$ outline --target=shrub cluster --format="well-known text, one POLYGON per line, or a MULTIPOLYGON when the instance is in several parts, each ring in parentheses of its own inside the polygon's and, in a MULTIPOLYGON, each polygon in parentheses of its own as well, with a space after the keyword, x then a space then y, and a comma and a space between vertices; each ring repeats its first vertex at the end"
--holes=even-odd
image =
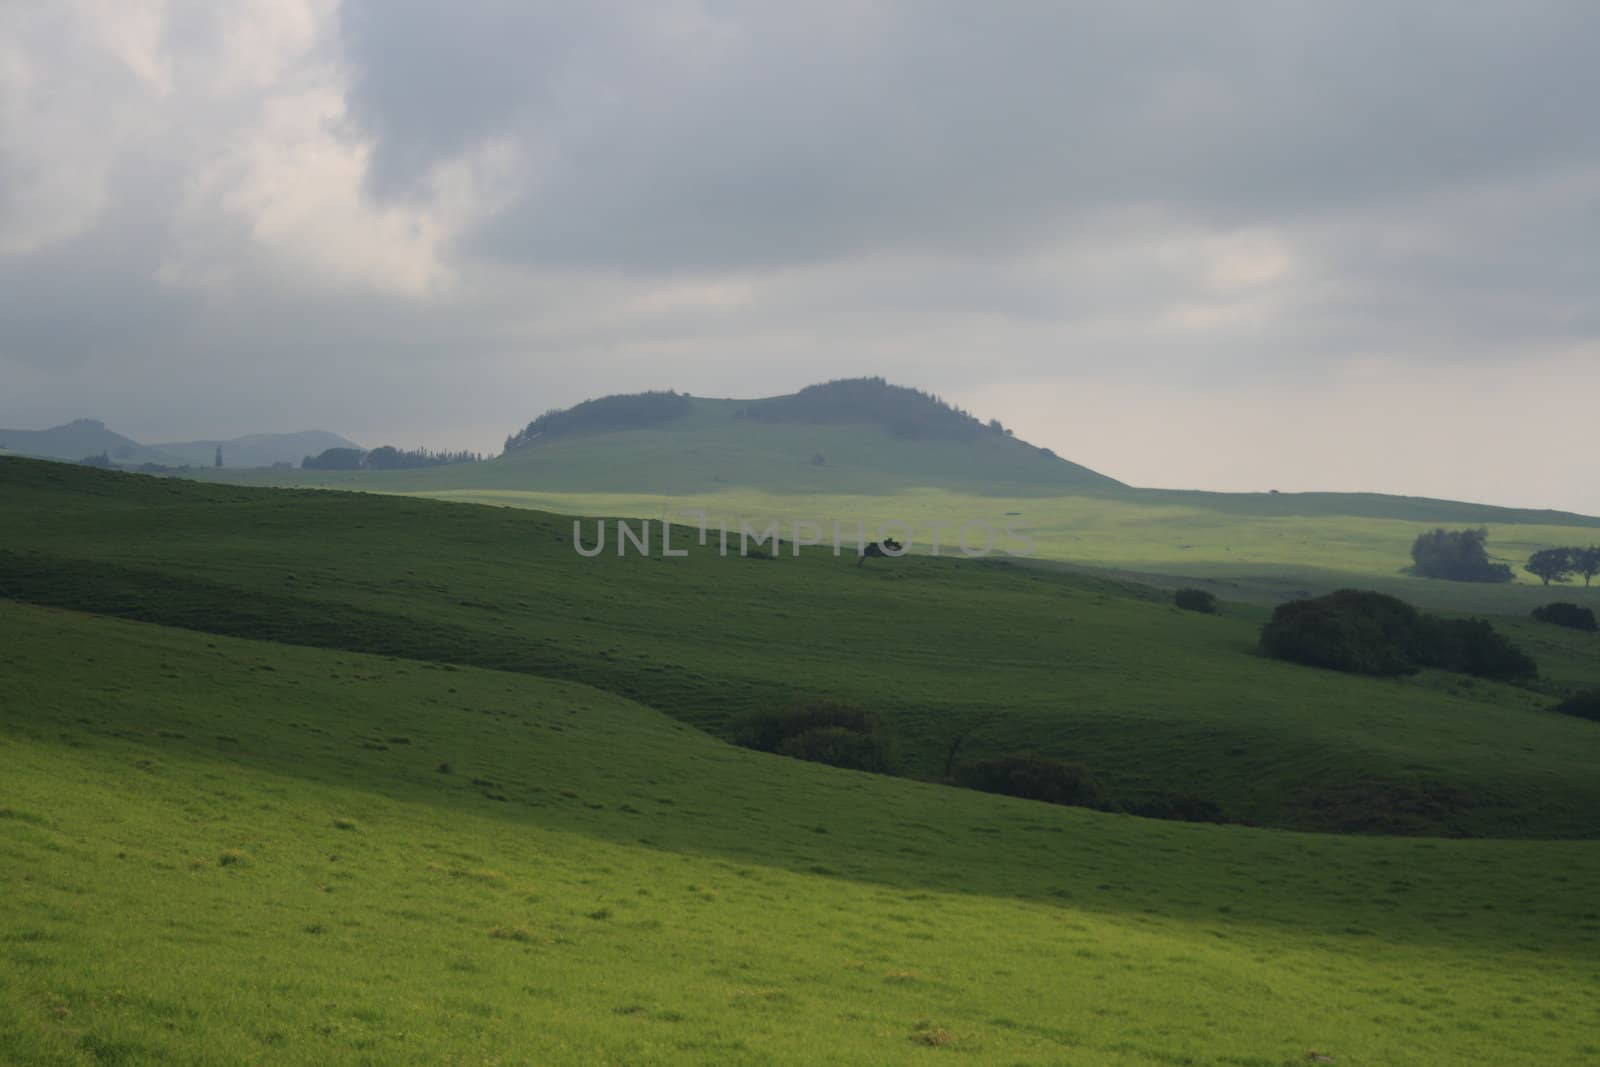
POLYGON ((1412 547, 1413 572, 1421 577, 1462 581, 1498 583, 1511 581, 1514 575, 1508 565, 1489 561, 1487 553, 1488 530, 1484 528, 1450 531, 1439 528, 1417 536, 1412 547))
POLYGON ((1525 679, 1538 673, 1535 662, 1482 619, 1446 619, 1424 614, 1396 598, 1373 592, 1342 590, 1323 597, 1291 601, 1279 606, 1261 632, 1261 647, 1268 655, 1297 663, 1377 676, 1399 676, 1427 667, 1501 680, 1525 679))
POLYGON ((1592 609, 1566 602, 1556 602, 1533 609, 1532 616, 1534 620, 1588 632, 1595 632, 1600 626, 1592 609))
POLYGON ((1167 794, 1126 807, 1128 813, 1142 817, 1178 821, 1208 823, 1224 823, 1228 821, 1226 813, 1217 802, 1191 794, 1167 794))
POLYGON ((1063 805, 1095 807, 1102 803, 1102 793, 1099 785, 1086 768, 1035 754, 1020 753, 961 764, 956 767, 952 776, 954 784, 977 790, 1063 805))
POLYGON ((308 470, 391 470, 414 469, 462 463, 480 462, 483 457, 478 453, 467 451, 433 451, 426 449, 404 450, 386 445, 369 451, 358 448, 342 447, 329 448, 315 456, 305 456, 301 462, 301 468, 308 470))
POLYGON ((1537 664, 1517 646, 1483 619, 1445 619, 1424 615, 1422 619, 1421 641, 1417 654, 1418 665, 1495 680, 1512 680, 1532 678, 1537 675, 1537 664))
POLYGON ((735 742, 745 747, 835 766, 887 774, 892 766, 890 747, 879 719, 872 713, 858 707, 828 702, 796 704, 780 711, 751 715, 741 722, 735 734, 735 742))
POLYGON ((1589 690, 1575 694, 1553 708, 1556 712, 1590 720, 1600 723, 1600 690, 1589 690))
POLYGON ((1181 609, 1211 614, 1218 613, 1219 607, 1216 597, 1210 592, 1195 588, 1183 588, 1176 591, 1174 595, 1174 604, 1181 609))

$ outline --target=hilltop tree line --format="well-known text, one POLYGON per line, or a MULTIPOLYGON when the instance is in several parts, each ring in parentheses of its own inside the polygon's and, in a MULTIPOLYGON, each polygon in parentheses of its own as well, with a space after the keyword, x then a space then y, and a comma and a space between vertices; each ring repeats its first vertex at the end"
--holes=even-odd
MULTIPOLYGON (((906 439, 937 439, 971 441, 985 436, 1010 437, 1013 433, 997 419, 982 421, 967 411, 921 390, 889 384, 882 376, 833 380, 801 389, 796 394, 748 402, 734 412, 734 418, 763 424, 797 422, 818 425, 868 424, 884 426, 891 434, 906 439)), ((582 432, 595 433, 652 428, 688 414, 692 407, 691 395, 670 390, 606 396, 585 401, 570 408, 549 410, 506 439, 506 451, 582 432)), ((1048 449, 1038 449, 1042 454, 1055 455, 1048 449)))
POLYGON ((791 395, 750 402, 734 416, 757 422, 804 422, 817 424, 873 423, 883 425, 895 436, 910 439, 940 439, 973 440, 984 434, 1008 436, 1012 433, 994 418, 985 423, 969 412, 946 402, 939 396, 908 387, 890 385, 882 376, 832 380, 804 388, 791 395))
POLYGON ((426 449, 402 450, 388 445, 368 451, 357 448, 338 447, 327 449, 315 456, 305 456, 300 467, 306 470, 392 470, 415 469, 453 464, 479 462, 484 458, 480 453, 469 451, 434 451, 426 449))
MULTIPOLYGON (((1490 560, 1487 549, 1488 530, 1481 528, 1457 530, 1435 529, 1419 535, 1412 545, 1413 571, 1417 576, 1458 581, 1501 583, 1513 581, 1514 574, 1510 565, 1490 560)), ((1586 587, 1600 571, 1600 546, 1540 549, 1530 555, 1523 569, 1541 579, 1545 585, 1565 581, 1573 575, 1582 575, 1586 587)))
POLYGON ((608 432, 647 428, 686 415, 692 406, 689 394, 669 390, 615 395, 588 400, 567 409, 550 409, 531 422, 522 430, 509 436, 504 444, 506 453, 537 441, 581 432, 608 432))

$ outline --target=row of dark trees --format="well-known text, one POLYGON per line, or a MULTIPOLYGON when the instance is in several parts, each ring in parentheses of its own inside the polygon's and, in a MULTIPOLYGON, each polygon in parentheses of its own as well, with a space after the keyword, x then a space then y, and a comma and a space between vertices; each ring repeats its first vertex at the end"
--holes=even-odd
POLYGON ((402 470, 481 461, 484 457, 479 453, 468 451, 433 451, 426 449, 402 450, 387 445, 368 451, 356 448, 339 447, 327 449, 315 456, 305 456, 300 467, 307 470, 402 470))
POLYGON ((537 441, 546 441, 576 433, 611 432, 649 428, 688 414, 692 405, 690 394, 667 390, 613 395, 584 401, 570 408, 549 410, 506 439, 504 451, 509 452, 537 441))
POLYGON ((1536 551, 1529 557, 1524 569, 1538 577, 1548 586, 1552 582, 1563 582, 1575 575, 1581 575, 1587 588, 1595 576, 1600 573, 1600 546, 1590 546, 1585 548, 1553 548, 1536 551))
POLYGON ((762 423, 795 422, 823 425, 846 424, 880 424, 900 438, 972 440, 986 432, 1004 437, 1010 433, 998 420, 991 419, 986 425, 970 412, 944 401, 941 397, 912 388, 892 385, 880 376, 833 380, 808 386, 791 395, 752 401, 737 411, 734 417, 762 423))
MULTIPOLYGON (((1510 582, 1514 576, 1511 566, 1490 560, 1487 550, 1488 530, 1481 528, 1457 530, 1435 529, 1419 535, 1412 545, 1413 573, 1421 577, 1492 583, 1510 582)), ((1586 587, 1600 571, 1600 546, 1542 549, 1531 554, 1524 565, 1525 571, 1540 578, 1546 584, 1565 581, 1575 575, 1582 575, 1586 587)))

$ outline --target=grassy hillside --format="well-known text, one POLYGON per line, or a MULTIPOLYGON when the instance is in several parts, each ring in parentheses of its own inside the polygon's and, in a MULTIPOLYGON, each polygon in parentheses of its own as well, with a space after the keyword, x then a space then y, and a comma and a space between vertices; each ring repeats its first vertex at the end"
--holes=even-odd
POLYGON ((39 431, 0 428, 0 447, 13 453, 75 462, 89 456, 105 454, 117 462, 134 465, 146 462, 176 465, 180 462, 175 455, 137 442, 108 428, 101 422, 91 419, 79 419, 69 423, 39 431))
POLYGON ((1021 441, 927 395, 872 378, 817 385, 792 396, 750 401, 691 397, 675 393, 651 393, 601 398, 541 416, 509 438, 504 456, 466 469, 435 469, 407 472, 304 472, 289 479, 273 474, 272 483, 418 490, 489 489, 682 494, 713 492, 735 485, 782 493, 834 492, 883 493, 910 486, 960 486, 1030 492, 1117 488, 1118 482, 1021 441))
POLYGON ((1203 581, 1225 596, 1265 603, 1360 582, 1441 608, 1521 613, 1546 599, 1538 589, 1477 586, 1411 579, 1405 574, 1411 542, 1419 532, 1438 526, 1489 526, 1492 552, 1515 567, 1535 548, 1600 541, 1600 518, 1553 511, 1362 493, 1213 493, 1132 488, 1055 456, 924 394, 869 378, 812 386, 792 396, 753 401, 704 399, 668 392, 602 398, 541 416, 509 439, 506 454, 491 461, 408 471, 196 471, 197 478, 243 484, 352 489, 587 514, 659 517, 696 510, 725 519, 879 523, 897 518, 916 527, 916 543, 926 551, 937 525, 946 545, 968 520, 1027 529, 1038 559, 1108 570, 1159 586, 1203 581))
MULTIPOLYGON (((1159 494, 1143 490, 1114 495, 1006 496, 962 490, 910 490, 881 495, 858 493, 776 494, 737 489, 689 495, 465 489, 428 490, 426 479, 351 476, 314 480, 332 486, 585 515, 673 516, 684 522, 690 512, 705 511, 713 522, 817 521, 829 530, 836 518, 850 531, 858 520, 867 524, 869 538, 886 520, 901 520, 915 527, 914 550, 928 551, 936 524, 944 546, 954 546, 961 524, 977 519, 997 531, 997 547, 1006 548, 1003 531, 1008 522, 1032 539, 1032 559, 1115 572, 1125 578, 1164 587, 1202 583, 1227 598, 1270 604, 1355 583, 1449 610, 1520 614, 1554 598, 1591 597, 1600 603, 1600 591, 1569 585, 1544 589, 1534 577, 1521 572, 1510 586, 1419 579, 1404 572, 1415 535, 1439 525, 1489 525, 1491 555, 1518 567, 1536 548, 1597 543, 1600 531, 1582 516, 1457 505, 1418 509, 1416 518, 1342 514, 1343 510, 1380 510, 1365 496, 1348 505, 1343 497, 1262 495, 1246 503, 1223 495, 1159 494)), ((463 485, 473 480, 479 464, 450 468, 463 485)))
MULTIPOLYGON (((569 682, 222 637, 0 602, 0 765, 0 1061, 12 1063, 921 1063, 950 1053, 972 1062, 1274 1065, 1582 1064, 1599 1058, 1600 920, 1590 891, 1600 873, 1596 844, 1349 838, 1155 822, 1047 806, 805 764, 730 748, 628 700, 569 682)), ((275 531, 244 523, 236 547, 275 531)))
POLYGON ((857 563, 824 550, 773 560, 722 558, 680 528, 676 544, 694 548, 684 559, 617 555, 581 560, 572 549, 572 520, 523 510, 479 508, 388 496, 252 490, 12 460, 0 462, 0 479, 12 521, 0 536, 0 591, 18 599, 239 636, 503 669, 585 683, 721 733, 740 716, 808 698, 843 699, 881 712, 892 727, 904 773, 937 778, 954 736, 977 725, 963 753, 973 757, 1027 748, 1086 763, 1116 802, 1133 807, 1175 793, 1216 802, 1232 820, 1306 829, 1352 828, 1502 836, 1591 836, 1600 832, 1600 728, 1544 710, 1567 688, 1600 684, 1595 638, 1546 628, 1527 632, 1547 679, 1536 691, 1430 673, 1397 682, 1357 678, 1265 660, 1254 649, 1263 609, 1235 603, 1219 618, 1179 612, 1149 588, 995 562, 924 558, 857 563))

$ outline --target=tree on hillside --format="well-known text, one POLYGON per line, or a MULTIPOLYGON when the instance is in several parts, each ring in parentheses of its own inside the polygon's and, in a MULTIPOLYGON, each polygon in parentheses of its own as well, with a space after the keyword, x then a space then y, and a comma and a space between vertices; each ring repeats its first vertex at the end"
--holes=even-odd
POLYGON ((1589 587, 1592 579, 1596 574, 1600 574, 1600 546, 1591 546, 1586 548, 1573 549, 1571 553, 1573 569, 1584 577, 1585 587, 1589 587))
POLYGON ((360 468, 365 455, 364 451, 358 448, 335 447, 327 449, 318 455, 305 457, 301 465, 304 470, 354 470, 360 468))
POLYGON ((542 442, 570 434, 611 432, 651 428, 688 414, 692 407, 689 395, 668 390, 612 395, 584 401, 568 409, 551 409, 532 421, 522 430, 506 439, 505 451, 509 452, 538 440, 542 442))
POLYGON ((1550 548, 1536 551, 1529 557, 1524 569, 1542 579, 1544 585, 1548 586, 1553 581, 1560 582, 1565 580, 1573 570, 1572 550, 1567 548, 1550 548))
POLYGON ((1505 582, 1513 579, 1510 566, 1490 562, 1487 553, 1488 530, 1481 528, 1451 531, 1440 528, 1419 535, 1414 542, 1411 552, 1414 564, 1414 573, 1421 577, 1476 582, 1505 582))
MULTIPOLYGON (((881 377, 834 380, 806 387, 791 395, 751 401, 734 416, 757 423, 809 423, 814 425, 873 424, 884 426, 892 435, 904 439, 925 439, 974 440, 984 432, 985 425, 969 412, 944 402, 940 397, 915 389, 890 384, 881 377)), ((1004 433, 994 419, 990 431, 1004 433)))

